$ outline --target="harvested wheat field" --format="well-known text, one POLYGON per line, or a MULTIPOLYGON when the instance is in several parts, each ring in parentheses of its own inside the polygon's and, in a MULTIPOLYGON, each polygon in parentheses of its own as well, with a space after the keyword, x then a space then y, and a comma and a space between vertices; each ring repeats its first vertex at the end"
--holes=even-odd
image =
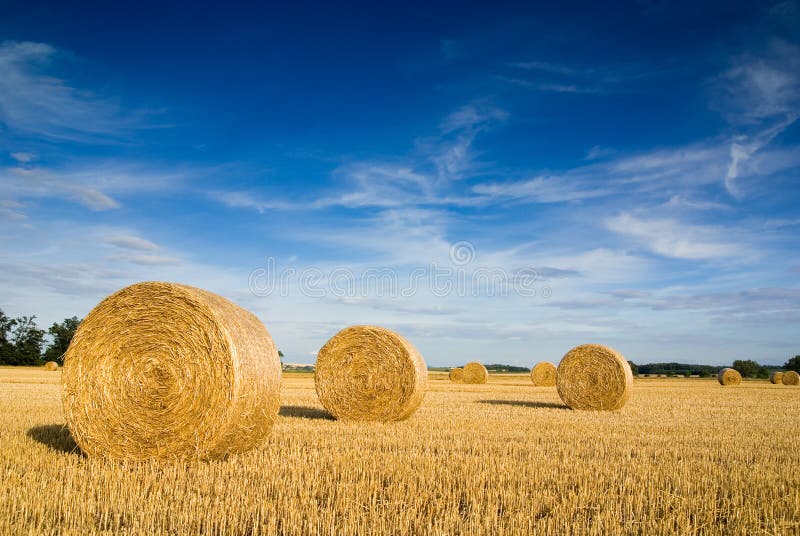
POLYGON ((389 424, 333 421, 317 400, 312 375, 284 374, 280 415, 264 444, 254 450, 220 461, 125 463, 82 457, 64 426, 59 373, 41 369, 1 368, 0 377, 0 534, 362 534, 484 534, 565 533, 618 534, 629 533, 788 534, 800 532, 800 471, 785 468, 800 466, 800 456, 795 431, 800 423, 800 391, 771 385, 768 381, 745 381, 736 389, 723 389, 715 379, 634 380, 630 400, 621 410, 605 412, 573 411, 562 405, 555 388, 533 387, 528 375, 491 376, 485 385, 453 384, 444 373, 431 373, 424 401, 409 420, 389 424))

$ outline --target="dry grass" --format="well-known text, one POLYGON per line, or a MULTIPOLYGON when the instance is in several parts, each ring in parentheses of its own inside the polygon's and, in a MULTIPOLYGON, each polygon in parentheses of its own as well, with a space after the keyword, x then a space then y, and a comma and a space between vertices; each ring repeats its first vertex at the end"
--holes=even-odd
POLYGON ((74 439, 86 453, 92 456, 129 460, 153 459, 218 458, 262 444, 278 414, 281 370, 277 350, 267 330, 257 317, 218 295, 190 286, 159 282, 146 282, 129 286, 109 296, 96 306, 81 323, 64 357, 63 378, 65 415, 74 439))
POLYGON ((623 409, 613 412, 581 412, 565 409, 553 387, 533 387, 527 375, 491 376, 487 385, 452 384, 445 373, 431 375, 425 400, 411 419, 397 423, 351 423, 332 420, 317 402, 312 375, 284 375, 281 412, 264 445, 231 459, 212 462, 118 463, 76 455, 61 409, 60 372, 0 367, 0 534, 309 534, 625 534, 797 534, 800 530, 800 472, 785 468, 800 466, 800 452, 794 432, 800 423, 800 397, 797 390, 778 387, 766 381, 744 381, 738 389, 721 389, 716 380, 635 379, 632 397, 623 409))

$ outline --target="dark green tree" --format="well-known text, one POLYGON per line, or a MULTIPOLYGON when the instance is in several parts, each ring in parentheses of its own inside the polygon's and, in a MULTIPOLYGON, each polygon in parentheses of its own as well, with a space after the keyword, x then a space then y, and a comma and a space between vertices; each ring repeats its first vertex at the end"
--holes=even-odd
POLYGON ((707 378, 711 376, 710 372, 706 369, 701 369, 699 372, 699 377, 702 378, 707 378))
POLYGON ((67 318, 61 324, 55 323, 48 329, 48 334, 52 337, 52 341, 45 351, 44 358, 47 361, 52 361, 63 362, 63 355, 66 351, 81 321, 77 317, 73 316, 72 318, 67 318))
POLYGON ((11 332, 17 321, 8 317, 0 309, 0 364, 11 364, 14 359, 15 351, 13 343, 11 341, 11 332))
POLYGON ((14 346, 14 358, 11 364, 32 366, 41 364, 41 356, 45 332, 37 327, 34 316, 28 317, 24 316, 19 318, 15 319, 15 326, 12 335, 12 342, 14 346))
POLYGON ((683 376, 687 378, 689 378, 692 376, 692 372, 690 370, 686 370, 683 372, 683 376))
POLYGON ((732 368, 736 370, 744 377, 757 377, 760 367, 758 363, 752 360, 735 360, 732 365, 732 368))
POLYGON ((633 362, 632 361, 628 361, 630 367, 633 375, 635 376, 638 375, 639 371, 639 369, 637 365, 633 362))
POLYGON ((789 370, 793 370, 800 373, 800 355, 797 355, 791 358, 785 363, 783 368, 788 371, 789 370))

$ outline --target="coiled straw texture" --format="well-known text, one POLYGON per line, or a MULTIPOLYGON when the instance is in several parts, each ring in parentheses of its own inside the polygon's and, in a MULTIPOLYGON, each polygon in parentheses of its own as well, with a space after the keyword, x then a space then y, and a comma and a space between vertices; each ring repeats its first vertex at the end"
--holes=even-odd
POLYGON ((782 372, 772 372, 770 376, 770 382, 773 384, 782 384, 782 380, 784 373, 782 372))
POLYGON ((488 371, 481 363, 475 362, 470 362, 463 367, 462 380, 464 384, 485 384, 488 380, 488 371))
POLYGON ((531 369, 531 378, 534 386, 556 386, 556 375, 557 369, 551 362, 539 362, 531 369))
POLYGON ((718 372, 718 380, 721 385, 726 386, 735 386, 740 384, 742 380, 740 373, 736 370, 732 368, 724 368, 718 372))
POLYGON ((742 381, 742 376, 738 370, 730 368, 724 368, 717 373, 717 381, 719 381, 720 385, 739 385, 742 381))
POLYGON ((450 381, 455 383, 459 383, 463 381, 463 368, 452 368, 449 372, 449 377, 450 381))
POLYGON ((596 344, 587 344, 573 348, 562 359, 557 369, 556 384, 559 395, 564 403, 573 409, 584 410, 615 410, 624 406, 631 394, 633 383, 632 373, 629 365, 623 356, 611 348, 596 344))
POLYGON ((45 363, 44 368, 45 370, 50 371, 55 371, 59 369, 59 366, 57 362, 53 361, 49 361, 45 363))
POLYGON ((337 419, 359 421, 399 421, 411 416, 423 400, 428 375, 426 365, 422 357, 408 341, 393 331, 376 326, 352 326, 342 330, 329 340, 318 352, 315 373, 316 391, 323 406, 337 419))
POLYGON ((174 283, 144 282, 127 287, 108 297, 95 307, 80 325, 65 356, 62 376, 66 419, 73 437, 83 452, 90 456, 136 461, 151 459, 210 459, 248 450, 262 443, 272 426, 279 408, 280 363, 276 348, 266 328, 255 316, 218 295, 200 289, 174 283))
POLYGON ((782 378, 782 383, 785 385, 795 386, 800 385, 800 374, 795 371, 785 371, 782 378))

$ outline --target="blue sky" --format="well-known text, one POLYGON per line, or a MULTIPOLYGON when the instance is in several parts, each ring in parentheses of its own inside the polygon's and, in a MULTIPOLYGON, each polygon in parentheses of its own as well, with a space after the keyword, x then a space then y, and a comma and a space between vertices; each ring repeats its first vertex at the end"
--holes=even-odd
POLYGON ((637 363, 672 360, 723 365, 741 357, 778 365, 800 351, 800 212, 800 7, 796 1, 739 3, 626 2, 608 6, 574 3, 544 6, 441 4, 365 4, 258 7, 146 3, 93 5, 5 2, 0 25, 0 306, 8 315, 37 314, 42 324, 86 313, 104 296, 136 280, 170 280, 218 291, 260 316, 290 362, 313 362, 316 350, 341 327, 361 322, 397 329, 418 347, 430 365, 454 365, 475 359, 526 365, 545 359, 556 361, 571 347, 588 341, 609 344, 637 363))

